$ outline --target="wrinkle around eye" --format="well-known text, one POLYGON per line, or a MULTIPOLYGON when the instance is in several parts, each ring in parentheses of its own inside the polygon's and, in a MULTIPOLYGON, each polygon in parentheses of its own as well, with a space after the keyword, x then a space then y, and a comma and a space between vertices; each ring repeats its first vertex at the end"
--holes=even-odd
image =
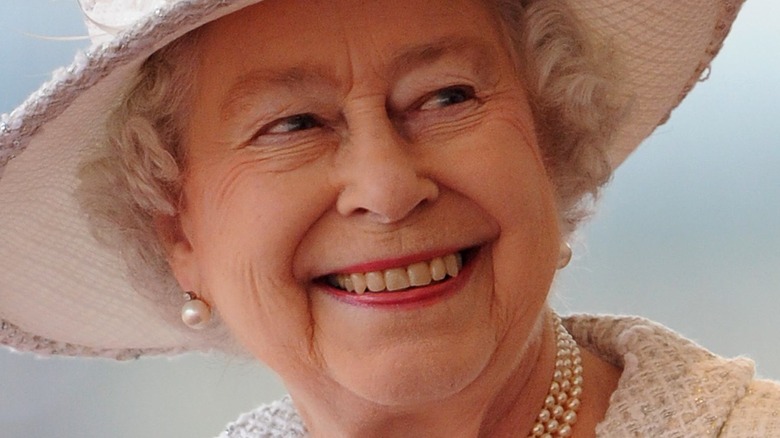
POLYGON ((434 110, 414 111, 405 117, 403 123, 406 135, 416 141, 425 141, 430 138, 447 137, 456 135, 467 130, 476 128, 481 122, 486 114, 486 110, 476 98, 453 105, 434 110))
POLYGON ((294 170, 321 159, 338 148, 338 140, 334 138, 322 138, 322 136, 311 136, 315 138, 267 142, 271 144, 260 144, 256 141, 248 143, 242 150, 241 154, 248 154, 248 160, 256 166, 261 166, 260 170, 271 173, 280 173, 294 170))

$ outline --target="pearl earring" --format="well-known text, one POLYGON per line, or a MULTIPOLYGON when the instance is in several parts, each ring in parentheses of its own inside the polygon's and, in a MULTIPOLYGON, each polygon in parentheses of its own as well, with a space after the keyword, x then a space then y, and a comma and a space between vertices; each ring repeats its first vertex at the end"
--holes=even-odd
POLYGON ((557 267, 557 269, 563 269, 568 265, 571 260, 572 256, 572 249, 568 242, 562 241, 560 246, 559 257, 557 267))
POLYGON ((196 330, 201 330, 207 326, 211 318, 211 310, 207 303, 200 299, 193 292, 187 292, 185 295, 186 303, 182 306, 181 313, 181 318, 184 324, 191 329, 196 330))

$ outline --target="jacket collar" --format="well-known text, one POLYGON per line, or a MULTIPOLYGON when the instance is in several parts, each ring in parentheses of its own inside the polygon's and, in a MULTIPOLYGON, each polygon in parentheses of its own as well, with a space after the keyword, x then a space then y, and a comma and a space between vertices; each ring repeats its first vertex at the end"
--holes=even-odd
POLYGON ((726 359, 713 354, 691 341, 660 325, 638 317, 576 315, 564 319, 565 325, 580 345, 623 369, 617 390, 612 394, 609 407, 604 419, 597 427, 597 436, 717 436, 734 406, 746 393, 754 374, 754 362, 744 358, 726 359))

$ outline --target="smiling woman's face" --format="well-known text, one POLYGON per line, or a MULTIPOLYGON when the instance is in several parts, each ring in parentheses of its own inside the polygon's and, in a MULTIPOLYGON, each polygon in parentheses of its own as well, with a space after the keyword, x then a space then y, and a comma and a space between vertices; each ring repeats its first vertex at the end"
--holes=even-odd
POLYGON ((215 307, 240 343, 280 374, 293 394, 315 391, 324 397, 361 399, 391 406, 438 401, 483 382, 498 382, 517 364, 540 316, 554 272, 559 240, 552 188, 542 165, 528 102, 496 20, 479 0, 269 0, 208 25, 200 41, 200 65, 186 138, 188 161, 179 241, 173 246, 170 261, 181 286, 195 291, 215 307))

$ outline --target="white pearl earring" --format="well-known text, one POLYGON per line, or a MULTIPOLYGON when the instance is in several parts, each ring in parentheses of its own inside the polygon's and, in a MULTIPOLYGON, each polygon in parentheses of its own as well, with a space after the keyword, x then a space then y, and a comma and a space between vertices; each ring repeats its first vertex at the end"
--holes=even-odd
POLYGON ((560 246, 559 257, 557 267, 557 269, 563 269, 568 265, 571 260, 572 256, 572 249, 568 242, 562 241, 560 246))
POLYGON ((201 330, 207 326, 211 318, 211 310, 207 303, 200 299, 193 292, 187 292, 185 295, 186 303, 182 306, 181 313, 181 318, 184 324, 191 329, 196 330, 201 330))

